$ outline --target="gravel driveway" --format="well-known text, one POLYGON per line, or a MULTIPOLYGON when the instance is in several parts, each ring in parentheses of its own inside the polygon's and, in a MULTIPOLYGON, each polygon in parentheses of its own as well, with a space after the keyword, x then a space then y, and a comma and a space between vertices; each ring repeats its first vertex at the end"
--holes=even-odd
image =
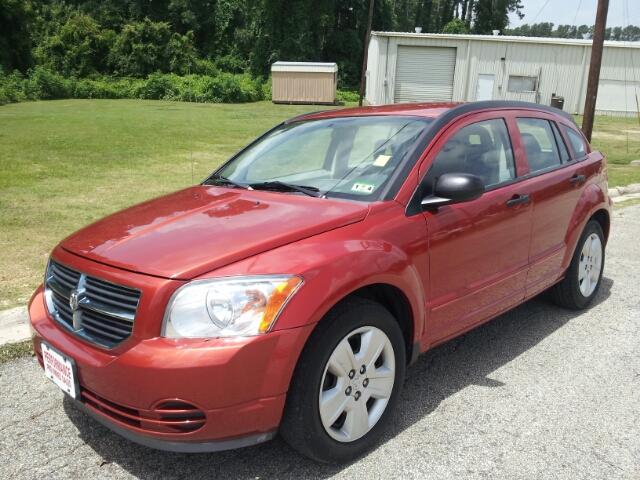
POLYGON ((640 478, 640 204, 616 211, 602 287, 594 305, 586 312, 577 313, 557 308, 539 297, 452 342, 425 353, 407 374, 403 395, 393 424, 377 448, 358 461, 345 466, 323 466, 298 455, 279 438, 252 448, 209 454, 175 454, 151 450, 126 441, 75 409, 43 374, 34 357, 11 362, 0 367, 0 478, 181 478, 367 478, 574 478, 640 478))

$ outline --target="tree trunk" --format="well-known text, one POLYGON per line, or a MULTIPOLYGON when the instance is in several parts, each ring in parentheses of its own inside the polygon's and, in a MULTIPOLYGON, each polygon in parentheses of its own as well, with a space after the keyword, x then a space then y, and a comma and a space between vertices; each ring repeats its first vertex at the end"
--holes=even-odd
POLYGON ((474 0, 468 0, 468 5, 466 13, 466 18, 465 22, 468 29, 470 28, 472 16, 474 0))

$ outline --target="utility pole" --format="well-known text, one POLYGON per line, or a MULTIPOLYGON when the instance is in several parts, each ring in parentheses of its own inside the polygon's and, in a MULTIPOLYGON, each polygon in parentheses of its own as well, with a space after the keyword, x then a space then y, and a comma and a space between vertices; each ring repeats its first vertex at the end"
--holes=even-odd
POLYGON ((361 107, 363 103, 364 88, 365 76, 367 67, 368 53, 368 49, 370 41, 371 33, 372 20, 373 14, 374 0, 370 0, 370 4, 366 37, 364 49, 364 54, 362 70, 360 86, 359 105, 361 107))
POLYGON ((599 79, 600 75, 603 47, 604 37, 609 4, 609 0, 599 0, 598 4, 594 34, 592 46, 592 50, 585 103, 582 130, 590 143, 592 134, 595 113, 599 79))

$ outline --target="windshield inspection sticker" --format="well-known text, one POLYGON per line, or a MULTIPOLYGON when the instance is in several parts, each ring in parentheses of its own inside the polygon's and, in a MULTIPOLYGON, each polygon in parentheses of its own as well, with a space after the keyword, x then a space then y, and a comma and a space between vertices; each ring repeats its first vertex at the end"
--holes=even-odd
POLYGON ((374 191, 375 185, 374 184, 364 183, 356 183, 352 186, 351 190, 360 192, 365 193, 370 193, 374 191))
POLYGON ((387 163, 391 157, 390 155, 379 155, 375 161, 373 163, 374 166, 384 167, 387 163))

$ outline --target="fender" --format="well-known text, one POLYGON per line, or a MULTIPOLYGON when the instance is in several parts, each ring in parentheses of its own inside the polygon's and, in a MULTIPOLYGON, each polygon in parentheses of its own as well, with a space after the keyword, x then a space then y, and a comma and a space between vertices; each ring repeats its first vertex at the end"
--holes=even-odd
MULTIPOLYGON (((385 225, 384 219, 379 215, 370 216, 361 223, 344 227, 271 250, 212 272, 200 278, 209 278, 230 275, 252 275, 282 273, 301 274, 305 283, 289 301, 276 322, 273 330, 282 330, 317 323, 339 301, 360 288, 374 284, 388 284, 401 291, 409 305, 411 330, 410 335, 412 343, 418 342, 422 336, 426 317, 425 280, 420 276, 418 266, 413 264, 411 259, 401 244, 415 245, 416 235, 426 235, 426 223, 420 218, 410 221, 394 212, 390 216, 392 225, 385 225), (396 233, 393 244, 381 230, 388 229, 396 233), (394 223, 399 220, 404 222, 404 228, 400 231, 394 223)), ((428 261, 428 251, 425 243, 424 256, 428 261)), ((402 205, 396 204, 393 210, 402 210, 402 205)), ((416 253, 412 252, 412 258, 416 259, 416 253)))
POLYGON ((610 207, 601 188, 594 183, 587 186, 578 201, 569 225, 565 238, 565 242, 567 246, 562 264, 562 268, 568 268, 572 258, 579 239, 588 221, 597 210, 605 209, 610 217, 610 207))

